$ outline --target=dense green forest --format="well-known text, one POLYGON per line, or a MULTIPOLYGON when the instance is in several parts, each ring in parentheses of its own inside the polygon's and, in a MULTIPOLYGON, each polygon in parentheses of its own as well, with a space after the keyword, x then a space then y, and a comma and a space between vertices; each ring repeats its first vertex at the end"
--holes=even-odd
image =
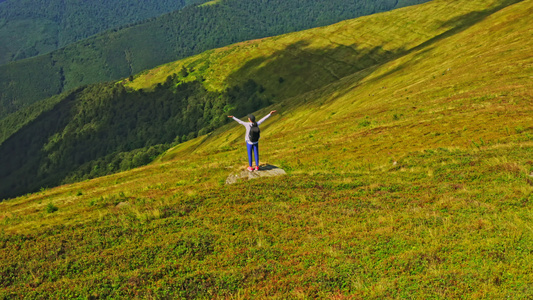
MULTIPOLYGON (((34 191, 38 189, 100 176, 146 164, 173 144, 185 141, 210 131, 228 122, 227 114, 243 115, 270 104, 269 98, 263 92, 263 88, 251 80, 220 93, 207 91, 199 80, 183 82, 183 76, 175 74, 169 77, 165 83, 159 85, 151 91, 129 90, 120 84, 110 83, 101 83, 83 87, 21 110, 29 119, 22 128, 14 128, 9 136, 3 136, 0 145, 0 199, 34 191), (34 112, 40 110, 40 115, 34 112)), ((7 124, 3 122, 2 126, 20 126, 15 123, 7 124)))
POLYGON ((342 20, 392 9, 410 4, 422 3, 429 0, 355 0, 351 1, 339 0, 324 1, 310 0, 254 0, 225 0, 212 5, 188 6, 181 10, 132 26, 100 34, 44 55, 0 66, 0 119, 24 106, 82 85, 113 80, 129 76, 161 64, 189 56, 210 49, 241 41, 275 35, 333 23, 342 20))
POLYGON ((0 65, 9 62, 35 56, 52 51, 106 30, 134 23, 182 8, 188 4, 201 2, 199 0, 153 0, 137 1, 115 0, 71 1, 57 0, 9 0, 0 2, 0 65))

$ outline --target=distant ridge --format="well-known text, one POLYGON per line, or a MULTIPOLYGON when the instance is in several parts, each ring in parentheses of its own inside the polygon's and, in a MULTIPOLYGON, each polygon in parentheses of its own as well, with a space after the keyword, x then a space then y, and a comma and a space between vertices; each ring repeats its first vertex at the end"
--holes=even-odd
POLYGON ((346 1, 342 0, 322 1, 313 1, 277 0, 273 1, 227 0, 212 5, 202 6, 190 6, 178 11, 129 27, 100 34, 44 55, 0 66, 0 119, 24 106, 82 85, 124 78, 150 68, 211 49, 241 41, 275 35, 334 23, 342 20, 392 9, 407 4, 423 3, 428 0, 405 1, 369 0, 346 1))

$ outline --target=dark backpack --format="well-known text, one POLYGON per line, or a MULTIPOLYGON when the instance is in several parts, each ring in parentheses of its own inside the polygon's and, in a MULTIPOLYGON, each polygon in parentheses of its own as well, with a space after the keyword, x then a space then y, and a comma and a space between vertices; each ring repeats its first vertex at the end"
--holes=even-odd
POLYGON ((258 141, 260 137, 260 130, 257 124, 258 123, 253 123, 250 129, 249 134, 249 141, 253 143, 258 142, 258 141))

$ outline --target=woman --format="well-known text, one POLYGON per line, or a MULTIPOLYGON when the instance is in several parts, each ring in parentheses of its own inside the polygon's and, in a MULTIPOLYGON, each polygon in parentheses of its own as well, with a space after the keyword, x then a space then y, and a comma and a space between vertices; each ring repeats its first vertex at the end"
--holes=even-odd
POLYGON ((248 171, 253 171, 252 164, 252 153, 254 153, 256 166, 254 167, 257 172, 259 169, 259 152, 258 148, 259 130, 258 126, 273 114, 277 111, 273 110, 266 116, 257 122, 255 122, 255 116, 251 114, 248 115, 248 121, 250 122, 245 122, 238 119, 233 116, 227 116, 233 119, 242 125, 245 126, 246 130, 245 139, 247 146, 248 157, 249 163, 248 171))

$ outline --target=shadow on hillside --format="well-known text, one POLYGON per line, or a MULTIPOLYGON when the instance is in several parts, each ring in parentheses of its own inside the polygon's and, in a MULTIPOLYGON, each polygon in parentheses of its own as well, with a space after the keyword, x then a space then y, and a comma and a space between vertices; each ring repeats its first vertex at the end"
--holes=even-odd
MULTIPOLYGON (((351 86, 356 86, 382 65, 399 58, 416 52, 414 59, 402 64, 383 74, 372 79, 373 83, 416 63, 416 58, 431 50, 432 45, 442 40, 460 33, 477 24, 493 14, 513 4, 524 1, 522 0, 501 0, 498 4, 488 9, 472 12, 441 22, 440 28, 450 28, 444 32, 429 39, 410 49, 400 48, 390 51, 384 50, 382 46, 367 48, 355 44, 343 45, 337 43, 335 47, 319 48, 312 48, 310 41, 302 40, 289 45, 283 49, 274 52, 270 55, 255 58, 247 62, 240 68, 229 75, 225 82, 225 86, 234 86, 243 80, 252 79, 264 87, 266 93, 273 97, 277 103, 292 97, 316 90, 338 81, 342 78, 359 72, 358 81, 350 82, 351 86)), ((209 142, 220 133, 229 128, 225 126, 205 137, 194 147, 188 150, 192 152, 209 142)), ((348 89, 343 92, 339 91, 336 97, 341 97, 350 90, 348 89)), ((239 135, 234 142, 241 141, 243 135, 239 135)), ((263 128, 267 129, 269 125, 265 124, 263 128)), ((237 126, 235 123, 229 126, 237 126)))
MULTIPOLYGON (((384 50, 381 46, 370 48, 360 48, 356 45, 339 45, 333 48, 323 49, 315 49, 310 47, 310 41, 299 41, 273 53, 269 56, 259 57, 246 62, 244 66, 229 75, 225 82, 225 86, 235 86, 247 79, 252 79, 265 88, 264 93, 273 98, 276 104, 285 99, 306 93, 335 82, 346 76, 371 68, 389 61, 402 53, 405 49, 399 49, 393 52, 384 50)), ((216 130, 201 140, 193 147, 183 153, 191 153, 208 143, 220 133, 229 129, 225 126, 216 130)), ((243 141, 243 136, 239 135, 233 142, 243 141)), ((261 128, 268 129, 270 123, 266 122, 261 128)), ((264 114, 258 113, 257 118, 262 118, 264 114)), ((232 123, 228 126, 239 126, 232 123)), ((241 118, 245 116, 235 116, 241 118)))
MULTIPOLYGON (((462 32, 482 21, 486 18, 510 5, 523 1, 524 0, 502 0, 492 8, 472 12, 442 22, 440 28, 450 28, 442 33, 429 39, 410 49, 399 48, 392 51, 386 51, 380 45, 369 49, 356 44, 344 45, 338 44, 334 47, 318 49, 310 47, 310 42, 304 40, 289 45, 282 50, 277 51, 268 56, 256 58, 247 62, 243 67, 229 75, 226 81, 226 86, 233 86, 238 82, 249 78, 254 80, 265 87, 267 93, 269 93, 278 101, 308 92, 328 85, 344 77, 364 70, 374 69, 390 61, 423 49, 428 49, 432 45, 444 39, 462 32)), ((384 75, 379 77, 378 80, 408 66, 404 65, 398 67, 384 75)), ((361 80, 371 74, 372 70, 363 75, 361 80)))
POLYGON ((34 145, 40 145, 44 146, 55 133, 60 129, 64 128, 72 119, 72 110, 74 105, 75 95, 82 88, 77 88, 69 93, 64 99, 56 104, 49 110, 42 113, 36 118, 24 126, 4 141, 0 146, 0 153, 2 154, 0 158, 0 176, 1 180, 0 191, 0 199, 17 196, 30 191, 37 191, 40 187, 56 184, 63 174, 52 174, 47 178, 38 175, 39 171, 28 167, 27 162, 33 162, 38 160, 41 156, 42 150, 34 145), (55 130, 47 131, 36 134, 39 130, 44 128, 54 128, 55 130), (22 190, 21 186, 30 187, 22 190))
POLYGON ((405 51, 405 49, 397 49, 393 51, 386 51, 380 45, 369 49, 355 44, 338 46, 319 49, 312 47, 309 41, 302 40, 289 45, 281 50, 276 51, 270 55, 253 59, 244 64, 244 66, 229 75, 224 83, 228 86, 232 86, 246 78, 250 78, 265 86, 265 91, 279 100, 292 97, 324 86, 337 81, 344 77, 360 71, 389 61, 405 51))

